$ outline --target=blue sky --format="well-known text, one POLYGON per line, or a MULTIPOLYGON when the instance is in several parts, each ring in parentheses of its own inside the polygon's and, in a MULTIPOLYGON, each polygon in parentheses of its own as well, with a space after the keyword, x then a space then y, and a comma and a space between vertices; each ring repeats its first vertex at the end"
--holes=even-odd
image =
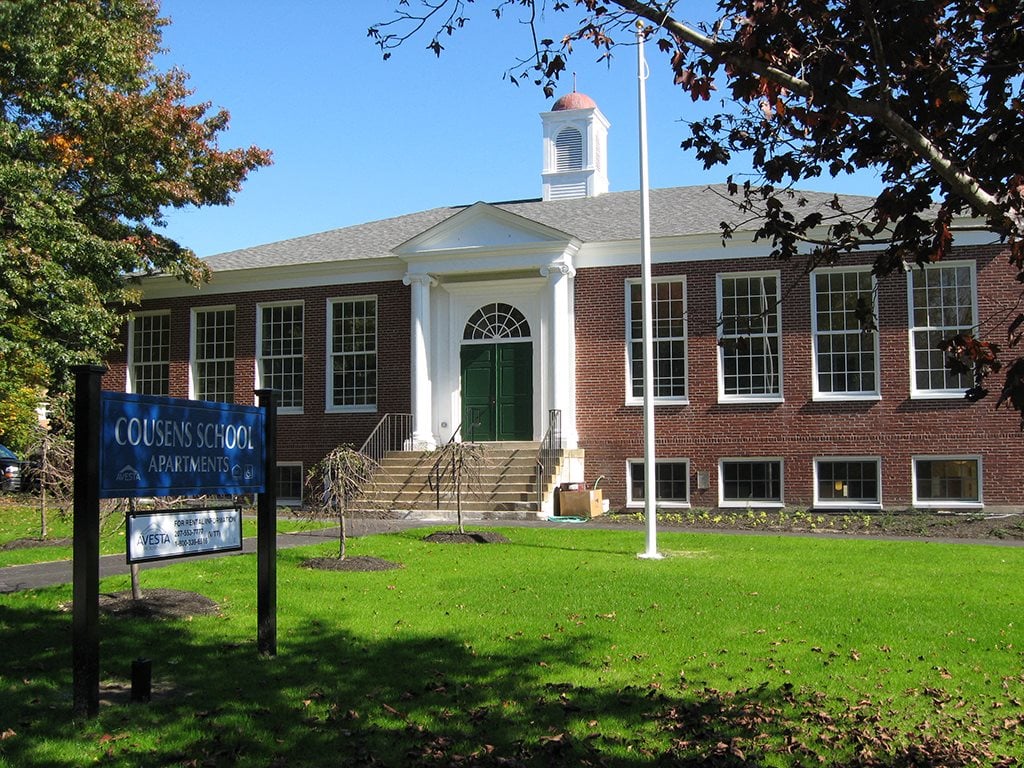
MULTIPOLYGON (((161 69, 177 66, 189 73, 195 101, 208 101, 231 112, 231 127, 221 138, 221 147, 257 145, 274 152, 274 166, 253 173, 231 206, 169 211, 166 233, 203 256, 440 206, 540 197, 541 127, 539 115, 554 103, 532 84, 513 86, 501 76, 531 45, 527 30, 512 19, 494 21, 488 0, 478 3, 468 27, 448 41, 440 59, 426 49, 426 35, 400 49, 386 62, 365 33, 370 25, 386 17, 395 0, 364 2, 329 0, 161 0, 162 14, 172 22, 164 31, 164 53, 156 62, 161 69)), ((638 189, 637 66, 634 49, 621 49, 610 65, 597 62, 593 49, 579 48, 570 63, 579 90, 591 96, 611 123, 609 138, 609 175, 612 191, 638 189)), ((678 147, 686 133, 683 121, 719 104, 695 105, 673 85, 664 55, 647 45, 651 76, 647 83, 650 180, 652 187, 721 182, 727 171, 706 171, 678 147)), ((807 188, 871 193, 871 181, 845 181, 840 185, 818 180, 807 188)), ((565 32, 580 12, 572 11, 541 20, 554 32, 565 32)), ((558 95, 572 90, 572 75, 566 75, 558 95)), ((686 7, 708 6, 707 0, 686 7)))

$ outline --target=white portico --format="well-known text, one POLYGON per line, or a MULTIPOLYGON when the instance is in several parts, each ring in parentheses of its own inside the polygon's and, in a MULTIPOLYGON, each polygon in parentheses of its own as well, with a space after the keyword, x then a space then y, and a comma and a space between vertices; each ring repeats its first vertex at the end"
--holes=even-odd
POLYGON ((401 245, 395 252, 409 266, 403 282, 411 287, 413 442, 426 448, 447 441, 458 429, 463 440, 540 440, 547 429, 549 410, 561 411, 563 438, 567 446, 576 446, 573 305, 573 258, 580 244, 569 235, 479 202, 401 245))

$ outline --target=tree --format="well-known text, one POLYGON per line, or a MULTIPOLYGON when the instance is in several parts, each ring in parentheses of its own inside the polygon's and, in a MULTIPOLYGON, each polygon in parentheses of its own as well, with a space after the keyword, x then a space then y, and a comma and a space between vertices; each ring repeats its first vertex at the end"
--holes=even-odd
POLYGON ((450 441, 437 447, 431 454, 436 457, 430 481, 432 489, 439 491, 445 483, 449 483, 455 498, 458 532, 465 535, 462 510, 463 490, 473 490, 480 485, 482 465, 485 459, 483 448, 480 444, 468 442, 450 441))
POLYGON ((159 233, 168 207, 228 204, 249 172, 270 163, 270 153, 258 148, 220 150, 217 139, 230 119, 226 111, 209 112, 210 103, 188 105, 187 75, 180 71, 157 72, 153 63, 165 21, 158 18, 157 0, 21 0, 0 3, 0 318, 0 367, 4 389, 34 387, 46 379, 63 385, 70 364, 101 361, 114 344, 115 335, 138 295, 130 276, 162 270, 196 284, 209 276, 206 268, 188 248, 159 233))
POLYGON ((16 347, 9 350, 7 354, 0 354, 0 441, 19 454, 24 454, 36 437, 38 429, 38 408, 42 399, 47 371, 46 367, 25 349, 16 347))
POLYGON ((69 514, 73 507, 74 455, 74 443, 66 434, 54 431, 39 429, 37 442, 33 446, 31 454, 38 463, 33 469, 35 477, 31 479, 31 486, 38 491, 40 527, 40 538, 45 539, 48 535, 48 519, 50 506, 56 507, 59 515, 69 514))
MULTIPOLYGON (((493 12, 500 18, 511 13, 532 32, 532 54, 509 69, 509 82, 532 81, 550 96, 577 42, 592 44, 602 58, 611 57, 617 46, 635 41, 638 20, 646 23, 645 35, 662 51, 674 82, 693 101, 708 101, 717 90, 728 96, 724 112, 691 123, 682 145, 711 169, 740 155, 750 160, 750 177, 728 180, 740 214, 758 222, 755 239, 770 242, 772 256, 788 260, 810 245, 810 266, 831 262, 866 244, 879 253, 873 268, 878 277, 944 258, 956 240, 954 220, 973 219, 1004 243, 1018 283, 1024 280, 1024 6, 1017 0, 927 2, 908 0, 718 0, 715 16, 693 24, 681 19, 694 11, 692 3, 625 0, 494 0, 493 12), (882 189, 871 205, 852 211, 835 198, 830 213, 807 210, 793 185, 826 175, 835 177, 861 169, 874 169, 882 189), (568 12, 579 9, 586 15, 557 36, 540 34, 542 11, 568 12)), ((468 24, 468 0, 400 0, 392 16, 368 31, 385 56, 416 34, 433 35, 427 47, 440 56, 444 40, 468 24)), ((950 367, 973 372, 975 383, 967 398, 984 397, 986 377, 1004 367, 999 346, 973 335, 946 341, 950 367)), ((1024 357, 1010 360, 997 406, 1006 403, 1024 414, 1024 357)), ((1015 347, 1024 333, 1024 315, 1008 318, 1008 347, 1015 347)), ((725 223, 722 236, 732 237, 737 223, 725 223)))
POLYGON ((352 501, 370 487, 379 465, 369 456, 360 452, 350 445, 342 445, 333 449, 309 471, 307 482, 312 500, 311 509, 313 513, 323 513, 336 517, 339 524, 339 547, 338 560, 346 557, 346 517, 352 501))

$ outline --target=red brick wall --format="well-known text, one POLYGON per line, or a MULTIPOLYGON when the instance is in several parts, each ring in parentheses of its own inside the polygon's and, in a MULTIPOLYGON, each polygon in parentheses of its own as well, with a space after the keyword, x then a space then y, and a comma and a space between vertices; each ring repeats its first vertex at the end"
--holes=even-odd
MULTIPOLYGON (((983 456, 983 498, 986 506, 1024 506, 1024 463, 1019 459, 1023 445, 1016 412, 994 408, 995 394, 975 405, 962 400, 911 400, 906 279, 900 274, 882 280, 879 290, 881 397, 879 401, 813 402, 809 283, 799 264, 782 265, 782 349, 784 402, 760 404, 718 403, 717 385, 716 274, 781 268, 768 258, 687 262, 655 266, 655 276, 686 276, 688 311, 689 404, 657 406, 657 457, 690 460, 690 504, 698 508, 714 507, 718 502, 718 459, 776 457, 784 459, 784 499, 790 505, 809 506, 813 501, 813 459, 823 456, 863 455, 882 458, 882 502, 887 508, 898 509, 911 505, 911 456, 918 454, 983 456), (710 489, 698 492, 695 481, 697 471, 709 473, 710 489)), ((143 309, 171 309, 171 396, 188 397, 190 309, 197 306, 236 306, 236 403, 253 403, 256 303, 303 299, 305 307, 305 414, 282 414, 279 420, 279 461, 302 461, 307 468, 338 443, 360 443, 384 413, 410 411, 410 291, 398 281, 186 298, 147 302, 143 309), (374 294, 378 299, 378 407, 376 413, 324 413, 327 299, 374 294)), ((642 408, 625 404, 626 381, 624 280, 640 277, 639 267, 583 268, 576 274, 577 427, 586 456, 587 480, 605 476, 602 486, 614 509, 624 506, 626 459, 643 457, 642 408)), ((995 247, 961 249, 956 258, 977 258, 979 317, 992 323, 982 334, 999 340, 1019 292, 1005 258, 995 247)), ((112 358, 104 387, 125 389, 124 352, 112 358)))
MULTIPOLYGON (((384 413, 409 413, 411 392, 410 373, 410 290, 399 281, 337 285, 304 289, 290 289, 151 301, 145 302, 142 311, 171 309, 171 397, 188 397, 191 309, 197 307, 234 305, 236 326, 235 403, 254 405, 256 324, 256 307, 258 303, 302 300, 304 305, 304 406, 302 414, 280 414, 278 420, 278 462, 303 462, 306 470, 338 444, 352 443, 359 447, 384 413), (326 373, 327 303, 329 299, 370 295, 377 296, 378 326, 378 350, 377 411, 370 413, 326 413, 326 373)), ((108 362, 110 370, 103 380, 104 388, 124 391, 126 378, 126 353, 123 349, 108 362)), ((122 335, 123 346, 128 336, 125 330, 122 335)))
MULTIPOLYGON (((992 381, 996 391, 982 402, 911 400, 906 277, 898 274, 882 280, 879 287, 881 400, 864 402, 813 402, 812 397, 812 350, 809 283, 799 264, 782 265, 782 327, 783 403, 744 404, 718 403, 716 303, 716 274, 781 268, 769 259, 743 259, 656 265, 654 276, 686 276, 688 307, 689 404, 656 406, 656 452, 658 459, 685 458, 690 460, 690 504, 697 508, 718 505, 718 462, 721 457, 781 457, 784 462, 784 500, 790 505, 809 506, 813 503, 813 459, 824 456, 860 455, 882 457, 882 502, 887 509, 907 508, 912 502, 912 455, 982 454, 983 498, 986 506, 1021 506, 1024 499, 1024 462, 1018 460, 1024 443, 1015 412, 994 408, 1000 382, 992 381), (696 491, 696 472, 709 472, 710 489, 696 491)), ((586 456, 587 481, 599 477, 614 509, 625 505, 626 458, 643 458, 643 407, 625 405, 626 373, 624 280, 641 276, 638 267, 580 269, 576 277, 577 427, 586 456)), ((981 333, 997 341, 1005 333, 1006 309, 1015 306, 1019 292, 1005 259, 995 247, 962 249, 955 258, 977 258, 979 318, 995 322, 981 333)))

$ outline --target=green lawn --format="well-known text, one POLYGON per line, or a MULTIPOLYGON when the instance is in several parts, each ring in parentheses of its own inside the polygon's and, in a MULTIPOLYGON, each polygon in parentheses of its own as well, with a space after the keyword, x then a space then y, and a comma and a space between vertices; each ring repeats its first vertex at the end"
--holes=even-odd
MULTIPOLYGON (((37 767, 63 765, 236 765, 240 766, 563 765, 781 765, 952 766, 1022 758, 1024 550, 978 545, 662 533, 663 561, 636 559, 645 542, 639 530, 502 529, 510 544, 444 545, 422 542, 423 530, 350 540, 350 554, 380 556, 404 564, 401 570, 359 573, 302 569, 302 558, 336 551, 335 545, 281 551, 278 562, 278 656, 263 660, 256 654, 256 568, 252 555, 193 561, 144 572, 144 586, 198 591, 221 604, 220 616, 178 621, 105 618, 101 624, 103 677, 126 684, 132 658, 152 658, 156 695, 148 706, 115 701, 93 721, 71 723, 70 615, 60 610, 70 587, 0 596, 0 766, 37 767)), ((127 577, 103 581, 104 592, 127 589, 127 577)))
MULTIPOLYGON (((12 542, 24 539, 39 540, 41 530, 40 512, 38 506, 33 506, 32 496, 23 496, 13 500, 0 498, 0 568, 15 565, 71 559, 72 516, 54 508, 47 511, 47 536, 40 541, 33 541, 34 546, 28 547, 3 548, 12 542)), ((126 551, 124 516, 123 512, 104 512, 101 521, 100 554, 122 554, 126 551)), ((296 518, 279 518, 277 522, 278 533, 293 532, 336 525, 333 521, 322 522, 296 518)), ((243 537, 256 536, 256 520, 247 516, 243 521, 243 537)))

